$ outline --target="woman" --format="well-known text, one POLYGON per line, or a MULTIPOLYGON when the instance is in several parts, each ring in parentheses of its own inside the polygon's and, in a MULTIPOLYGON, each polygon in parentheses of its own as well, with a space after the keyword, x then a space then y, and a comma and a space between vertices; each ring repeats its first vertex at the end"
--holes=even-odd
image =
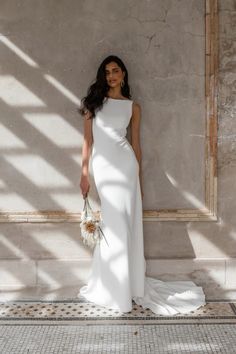
POLYGON ((116 56, 112 55, 104 59, 98 69, 95 82, 90 86, 86 96, 82 99, 82 104, 79 111, 84 117, 84 140, 82 152, 82 169, 80 187, 84 199, 90 190, 89 173, 89 159, 92 154, 92 166, 95 183, 101 203, 101 210, 102 228, 107 240, 103 239, 95 246, 88 283, 81 288, 78 296, 82 295, 89 301, 108 308, 116 309, 122 312, 128 312, 132 310, 132 300, 144 308, 149 308, 155 313, 165 315, 173 315, 177 313, 187 313, 205 304, 205 296, 201 287, 196 286, 192 281, 165 282, 146 276, 146 263, 144 258, 142 212, 142 199, 143 195, 141 162, 142 156, 140 144, 140 130, 141 108, 139 104, 131 100, 127 69, 121 59, 116 56), (127 128, 130 123, 131 130, 131 145, 126 138, 127 128))

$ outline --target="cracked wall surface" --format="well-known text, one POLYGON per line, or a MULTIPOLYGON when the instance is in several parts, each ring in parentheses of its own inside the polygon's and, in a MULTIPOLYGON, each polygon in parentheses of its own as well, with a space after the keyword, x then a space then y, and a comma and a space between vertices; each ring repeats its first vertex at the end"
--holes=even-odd
MULTIPOLYGON (((19 149, 25 147, 25 155, 17 156, 5 155, 2 163, 3 179, 8 182, 11 195, 7 201, 0 201, 0 206, 4 211, 59 210, 77 210, 79 201, 82 208, 82 200, 78 186, 78 179, 80 168, 78 151, 81 147, 83 129, 81 117, 75 114, 76 106, 72 94, 79 99, 86 94, 88 86, 95 77, 100 62, 109 54, 116 54, 122 58, 127 66, 132 95, 132 99, 142 106, 141 139, 143 154, 143 181, 145 193, 143 204, 144 210, 184 208, 198 208, 204 205, 204 140, 205 130, 204 55, 205 35, 204 0, 112 1, 101 0, 95 10, 95 0, 75 2, 41 2, 33 7, 29 2, 17 3, 17 12, 13 2, 5 3, 2 10, 1 30, 2 34, 2 49, 5 60, 3 67, 5 76, 2 80, 4 123, 5 128, 17 136, 19 149), (53 187, 58 187, 58 191, 50 192, 53 187), (32 7, 36 16, 32 17, 32 7)), ((92 195, 98 208, 99 201, 94 185, 92 195)))
MULTIPOLYGON (((143 151, 144 209, 199 207, 204 200, 204 136, 205 132, 204 107, 204 0, 112 1, 87 1, 1 2, 1 23, 0 21, 2 63, 0 84, 1 94, 1 162, 1 190, 0 207, 2 211, 21 210, 28 211, 41 209, 81 211, 82 205, 79 186, 82 135, 82 121, 75 110, 79 101, 96 75, 96 69, 106 55, 116 54, 122 58, 127 66, 133 99, 142 105, 141 141, 143 151)), ((218 222, 144 222, 145 246, 146 259, 165 261, 179 259, 188 269, 190 259, 202 260, 201 268, 190 270, 190 276, 201 283, 218 284, 214 289, 235 287, 234 273, 236 268, 236 220, 235 215, 236 175, 236 125, 235 121, 236 93, 236 0, 219 0, 220 33, 219 38, 220 62, 218 100, 218 222)), ((78 224, 13 224, 0 224, 0 261, 5 262, 23 259, 30 261, 71 260, 88 259, 92 256, 83 246, 78 237, 78 224)), ((158 262, 155 267, 174 274, 175 266, 168 262, 163 269, 158 262)), ((100 205, 94 185, 91 190, 94 206, 100 205)), ((6 268, 14 270, 16 262, 11 267, 6 262, 6 268)))

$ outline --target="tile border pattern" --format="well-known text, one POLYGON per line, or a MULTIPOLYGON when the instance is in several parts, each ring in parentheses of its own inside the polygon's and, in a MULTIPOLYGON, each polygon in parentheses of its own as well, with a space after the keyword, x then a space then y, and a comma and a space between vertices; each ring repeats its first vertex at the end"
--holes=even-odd
POLYGON ((142 322, 146 324, 150 323, 154 323, 158 324, 163 323, 188 323, 193 320, 200 323, 221 323, 227 321, 230 323, 236 323, 236 304, 235 300, 231 301, 213 300, 206 301, 206 305, 189 314, 179 314, 172 316, 157 315, 148 309, 144 309, 133 302, 133 308, 131 312, 122 314, 115 310, 105 308, 83 300, 75 300, 9 300, 0 302, 0 324, 24 321, 28 322, 30 321, 35 322, 39 321, 42 323, 46 321, 70 321, 74 322, 78 321, 85 324, 100 323, 138 323, 142 322), (39 316, 36 312, 41 311, 39 316), (89 315, 84 316, 85 313, 89 315))

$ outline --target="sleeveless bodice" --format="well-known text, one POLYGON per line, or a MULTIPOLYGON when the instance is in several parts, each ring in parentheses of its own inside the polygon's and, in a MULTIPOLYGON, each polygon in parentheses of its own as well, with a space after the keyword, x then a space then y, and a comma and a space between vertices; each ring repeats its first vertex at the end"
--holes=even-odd
POLYGON ((133 161, 137 168, 138 163, 133 149, 126 136, 129 123, 132 116, 132 100, 120 99, 104 98, 104 102, 102 108, 96 112, 92 127, 93 133, 93 139, 92 160, 93 166, 97 160, 101 169, 105 164, 107 167, 107 162, 113 160, 113 164, 115 161, 112 157, 116 156, 117 163, 123 164, 129 161, 133 161))
POLYGON ((112 145, 112 139, 114 143, 115 142, 120 141, 124 139, 127 133, 127 128, 129 124, 132 114, 132 100, 106 98, 104 101, 102 109, 96 112, 96 115, 93 121, 93 132, 94 144, 96 148, 106 148, 112 145))

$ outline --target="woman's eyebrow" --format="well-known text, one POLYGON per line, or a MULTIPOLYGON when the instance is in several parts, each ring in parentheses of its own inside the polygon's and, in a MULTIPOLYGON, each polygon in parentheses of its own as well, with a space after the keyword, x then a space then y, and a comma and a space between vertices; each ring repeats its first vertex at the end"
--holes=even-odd
MULTIPOLYGON (((112 70, 119 69, 115 67, 116 68, 112 68, 112 70)), ((108 70, 110 69, 106 69, 106 72, 110 71, 108 70)))

